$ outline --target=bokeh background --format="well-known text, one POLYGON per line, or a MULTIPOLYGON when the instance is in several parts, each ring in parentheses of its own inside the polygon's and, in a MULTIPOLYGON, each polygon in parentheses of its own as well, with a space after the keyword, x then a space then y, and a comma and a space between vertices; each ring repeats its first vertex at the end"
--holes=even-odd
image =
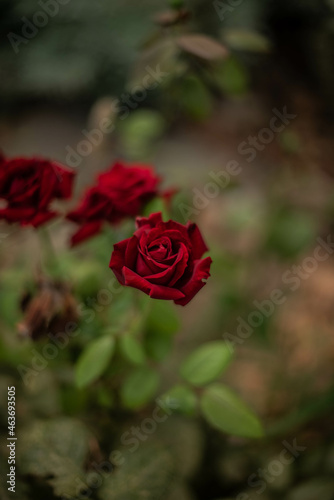
MULTIPOLYGON (((266 301, 274 289, 282 289, 285 299, 249 336, 236 344, 236 357, 223 377, 261 417, 267 430, 267 438, 257 441, 226 437, 197 420, 172 420, 165 437, 167 446, 176 450, 178 474, 167 479, 173 486, 153 498, 187 500, 249 499, 334 500, 334 384, 334 261, 330 250, 327 259, 307 267, 320 238, 326 241, 333 231, 334 211, 333 119, 334 115, 334 4, 332 0, 284 0, 276 2, 266 0, 220 1, 189 0, 184 5, 178 2, 113 0, 56 2, 56 14, 48 16, 46 24, 28 38, 21 33, 27 19, 31 21, 44 3, 33 0, 0 0, 0 145, 5 155, 42 155, 67 163, 77 170, 76 195, 117 158, 154 164, 165 180, 165 186, 179 188, 173 207, 175 217, 184 222, 181 207, 186 205, 204 233, 214 262, 210 282, 186 308, 177 308, 182 326, 163 368, 165 388, 174 380, 177 367, 186 354, 205 341, 236 335, 239 317, 246 319, 256 308, 253 301, 266 301), (305 447, 295 460, 259 483, 259 469, 267 470, 283 449, 283 440, 305 447), (210 172, 223 172, 231 160, 238 162, 240 171, 215 195, 203 202, 201 194, 211 179, 210 172), (112 129, 73 162, 73 154, 90 131, 98 129, 106 117, 113 123, 112 129), (165 74, 155 88, 139 93, 148 69, 160 67, 165 74), (281 130, 268 137, 265 132, 276 112, 285 110, 292 116, 281 130), (295 291, 284 278, 287 272, 297 275, 294 266, 306 265, 295 291), (177 38, 191 33, 210 37, 216 44, 199 44, 193 39, 176 43, 177 38), (250 137, 263 137, 251 154, 244 152, 250 137), (125 108, 117 113, 117 98, 125 108), (23 38, 7 38, 11 32, 23 38)), ((19 301, 19 288, 36 267, 40 255, 31 231, 11 232, 2 222, 1 233, 7 235, 1 244, 0 324, 3 331, 0 380, 2 425, 5 430, 6 389, 18 377, 15 369, 21 347, 14 328, 20 317, 15 303, 19 301)), ((105 401, 107 416, 103 415, 93 398, 66 385, 68 374, 49 367, 32 387, 20 387, 17 417, 21 427, 36 420, 73 415, 113 436, 117 434, 112 407, 105 401)), ((22 465, 18 498, 56 498, 51 487, 33 474, 26 475, 22 465)), ((93 295, 96 264, 83 259, 78 267, 71 261, 78 288, 86 286, 93 295)), ((60 253, 64 251, 73 226, 53 223, 53 242, 60 253)), ((119 499, 111 488, 93 492, 90 498, 119 499)), ((85 254, 85 250, 73 250, 74 259, 85 254)), ((10 498, 4 486, 0 498, 10 498)))

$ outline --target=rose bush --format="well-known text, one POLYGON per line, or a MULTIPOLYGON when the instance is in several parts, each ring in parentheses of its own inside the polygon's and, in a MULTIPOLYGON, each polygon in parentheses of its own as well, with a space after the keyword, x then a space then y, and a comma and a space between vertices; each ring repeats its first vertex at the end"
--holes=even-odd
POLYGON ((210 257, 201 258, 208 249, 196 224, 190 222, 185 226, 173 221, 163 222, 161 213, 153 213, 148 218, 140 217, 136 219, 137 229, 132 237, 117 243, 114 247, 109 266, 113 271, 121 284, 139 289, 153 298, 159 299, 172 300, 177 304, 186 305, 198 292, 205 285, 205 281, 210 275, 210 266, 212 261, 210 257))
POLYGON ((30 225, 37 227, 45 223, 59 214, 53 210, 50 210, 50 203, 55 199, 66 199, 70 197, 72 193, 72 186, 75 172, 55 162, 40 158, 15 158, 10 160, 1 155, 0 162, 0 199, 6 200, 6 206, 0 209, 0 217, 11 223, 17 222, 23 225, 30 225))
POLYGON ((103 222, 106 221, 112 224, 116 223, 127 217, 133 217, 140 214, 145 204, 158 194, 158 186, 160 179, 154 172, 152 168, 146 166, 136 165, 127 166, 120 162, 116 162, 109 170, 99 175, 97 179, 97 184, 87 190, 79 207, 72 211, 67 216, 68 219, 82 225, 80 229, 72 236, 71 241, 72 246, 98 233, 101 229, 103 222))

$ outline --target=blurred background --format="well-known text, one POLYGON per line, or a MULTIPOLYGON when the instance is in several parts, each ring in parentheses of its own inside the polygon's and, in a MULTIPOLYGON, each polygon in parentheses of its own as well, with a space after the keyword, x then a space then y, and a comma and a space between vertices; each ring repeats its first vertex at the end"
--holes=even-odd
MULTIPOLYGON (((177 435, 176 451, 183 466, 179 477, 172 477, 173 490, 155 497, 170 500, 266 499, 309 500, 334 500, 334 330, 334 263, 331 249, 323 246, 327 259, 309 261, 320 241, 327 241, 334 229, 334 160, 333 141, 334 107, 334 0, 220 0, 156 1, 102 0, 94 3, 88 0, 0 0, 0 147, 6 156, 47 156, 77 169, 76 195, 117 158, 154 165, 165 180, 165 186, 179 188, 173 207, 174 217, 183 223, 189 218, 199 223, 213 257, 212 279, 188 307, 177 309, 182 325, 170 357, 163 367, 166 388, 182 358, 203 341, 226 338, 235 341, 236 356, 224 378, 263 419, 269 436, 262 441, 247 441, 218 434, 197 420, 179 421, 177 417, 169 430, 168 447, 177 435), (240 318, 244 320, 277 288, 285 299, 242 339, 237 334, 240 318), (265 472, 282 450, 284 441, 306 448, 279 472, 265 472), (233 162, 234 170, 225 184, 212 191, 212 171, 223 180, 233 162)), ((4 330, 1 390, 4 394, 18 360, 9 359, 8 346, 16 346, 12 328, 19 319, 9 301, 17 296, 17 284, 25 280, 24 272, 5 273, 16 262, 28 261, 31 272, 38 258, 33 237, 28 232, 10 234, 1 248, 1 290, 0 321, 4 330)), ((56 415, 78 415, 94 428, 94 418, 107 428, 107 423, 92 403, 89 417, 82 393, 69 393, 48 369, 32 397, 27 388, 22 388, 18 419, 23 422, 56 415)), ((33 480, 22 479, 22 500, 38 490, 44 498, 55 498, 52 489, 33 480)), ((73 226, 55 224, 54 243, 60 252, 65 248, 73 226)), ((96 271, 88 266, 82 272, 87 283, 96 271)), ((105 493, 94 493, 91 498, 126 498, 105 493)))

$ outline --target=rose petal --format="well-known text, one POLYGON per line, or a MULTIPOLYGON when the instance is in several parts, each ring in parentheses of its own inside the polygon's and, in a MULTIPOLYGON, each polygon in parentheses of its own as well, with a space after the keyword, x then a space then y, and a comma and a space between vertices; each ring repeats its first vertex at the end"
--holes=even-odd
POLYGON ((205 252, 209 251, 196 224, 192 223, 188 223, 187 228, 189 238, 192 244, 192 256, 194 260, 200 259, 205 252))
POLYGON ((212 261, 211 257, 208 257, 202 260, 198 260, 194 262, 194 266, 193 273, 190 279, 181 289, 186 298, 175 300, 175 303, 184 306, 189 303, 202 287, 206 284, 203 280, 207 280, 210 275, 210 268, 212 261))
POLYGON ((78 244, 96 234, 100 232, 102 228, 102 222, 96 221, 92 221, 94 222, 88 222, 80 227, 78 231, 73 234, 70 241, 72 247, 78 244))
POLYGON ((150 214, 149 218, 143 217, 137 217, 136 220, 136 225, 138 229, 147 226, 151 227, 151 228, 156 226, 159 222, 162 222, 162 216, 161 212, 157 212, 157 213, 150 214))
POLYGON ((109 265, 109 268, 111 268, 120 283, 124 285, 124 279, 122 270, 124 266, 125 260, 125 256, 127 247, 130 240, 130 238, 118 243, 114 245, 114 249, 112 253, 111 258, 109 265))
POLYGON ((42 213, 43 212, 38 212, 28 223, 36 228, 52 219, 57 216, 58 216, 58 213, 53 211, 49 211, 42 213))
POLYGON ((140 276, 133 271, 125 267, 123 269, 123 274, 125 285, 133 287, 138 289, 144 292, 153 298, 167 300, 173 300, 181 299, 185 296, 181 291, 174 288, 170 288, 165 286, 160 285, 156 285, 149 282, 144 278, 140 276))

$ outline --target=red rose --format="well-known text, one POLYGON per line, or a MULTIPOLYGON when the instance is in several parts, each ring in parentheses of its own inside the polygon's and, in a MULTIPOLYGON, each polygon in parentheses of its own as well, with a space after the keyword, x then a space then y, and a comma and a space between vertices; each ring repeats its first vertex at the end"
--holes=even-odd
POLYGON ((151 168, 137 165, 133 166, 127 166, 117 161, 108 171, 99 175, 97 181, 97 185, 87 190, 81 203, 78 208, 70 212, 67 217, 71 220, 83 226, 72 236, 71 244, 75 245, 100 231, 104 220, 110 223, 116 223, 126 217, 133 217, 137 215, 142 211, 144 204, 157 195, 157 187, 160 181, 160 177, 156 176, 151 168))
POLYGON ((0 218, 3 218, 9 222, 18 222, 22 225, 31 225, 35 227, 39 226, 58 215, 57 212, 50 210, 49 206, 53 199, 65 199, 71 197, 74 173, 73 171, 56 163, 44 159, 34 158, 30 159, 24 158, 16 158, 11 160, 7 160, 1 155, 0 162, 0 198, 4 199, 8 205, 4 208, 0 209, 0 218))
POLYGON ((212 261, 210 257, 201 259, 202 255, 208 250, 196 225, 190 222, 185 226, 171 220, 167 222, 162 221, 161 213, 156 213, 147 218, 136 218, 137 229, 133 236, 115 245, 109 266, 113 271, 121 284, 140 289, 153 298, 159 299, 172 300, 177 304, 186 305, 205 284, 205 280, 210 276, 210 266, 212 261))

